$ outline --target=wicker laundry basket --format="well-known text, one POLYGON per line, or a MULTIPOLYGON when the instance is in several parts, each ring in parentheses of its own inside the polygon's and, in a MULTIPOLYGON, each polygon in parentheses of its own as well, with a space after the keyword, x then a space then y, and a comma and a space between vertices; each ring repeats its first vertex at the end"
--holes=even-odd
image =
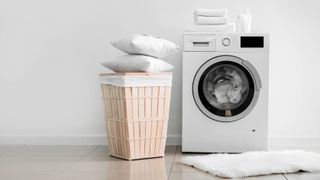
POLYGON ((129 160, 164 156, 167 128, 169 113, 172 75, 171 73, 110 73, 100 75, 102 89, 106 115, 106 124, 108 144, 111 149, 111 155, 117 157, 129 160))

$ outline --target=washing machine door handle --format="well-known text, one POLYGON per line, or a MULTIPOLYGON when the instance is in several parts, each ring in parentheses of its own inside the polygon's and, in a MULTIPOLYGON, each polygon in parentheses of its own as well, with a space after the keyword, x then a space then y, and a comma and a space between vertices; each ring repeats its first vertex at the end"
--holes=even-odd
POLYGON ((257 71, 254 67, 249 61, 243 60, 242 63, 249 71, 251 74, 255 82, 256 87, 255 87, 258 92, 262 87, 262 84, 261 79, 258 72, 257 71))

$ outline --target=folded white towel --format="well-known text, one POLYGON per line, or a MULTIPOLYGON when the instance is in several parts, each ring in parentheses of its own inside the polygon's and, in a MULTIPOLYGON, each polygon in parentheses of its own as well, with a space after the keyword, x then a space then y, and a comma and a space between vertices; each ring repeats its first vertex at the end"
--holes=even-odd
POLYGON ((194 11, 194 15, 201 16, 208 16, 219 17, 226 16, 227 14, 227 10, 225 9, 197 9, 194 11))
POLYGON ((235 24, 233 23, 228 23, 230 24, 220 25, 192 25, 185 27, 185 31, 188 32, 221 32, 230 33, 235 32, 235 24))
POLYGON ((195 16, 194 19, 196 24, 209 25, 215 25, 228 24, 229 22, 229 17, 226 16, 222 17, 215 17, 199 16, 195 16))

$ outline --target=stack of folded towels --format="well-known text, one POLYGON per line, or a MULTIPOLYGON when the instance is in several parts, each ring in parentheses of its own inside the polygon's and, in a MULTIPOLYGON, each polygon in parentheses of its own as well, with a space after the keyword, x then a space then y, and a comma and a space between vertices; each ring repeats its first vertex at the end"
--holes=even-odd
POLYGON ((172 42, 162 38, 149 35, 141 34, 134 34, 126 37, 117 41, 111 43, 114 47, 128 54, 126 55, 120 56, 110 61, 103 62, 102 65, 107 68, 115 72, 158 72, 169 71, 173 69, 172 65, 161 59, 165 57, 178 52, 180 48, 179 46, 172 42))
POLYGON ((225 9, 196 9, 194 12, 194 22, 195 24, 185 27, 185 31, 190 32, 225 32, 229 33, 231 32, 235 32, 235 24, 229 22, 229 18, 227 15, 227 10, 225 9))

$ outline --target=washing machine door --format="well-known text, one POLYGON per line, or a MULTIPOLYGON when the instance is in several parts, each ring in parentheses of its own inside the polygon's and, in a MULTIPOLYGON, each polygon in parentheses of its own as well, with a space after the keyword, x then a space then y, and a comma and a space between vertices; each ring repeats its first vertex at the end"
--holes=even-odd
POLYGON ((195 76, 193 82, 193 97, 199 109, 207 116, 213 120, 223 122, 230 122, 239 120, 249 114, 254 107, 258 99, 261 86, 261 80, 254 66, 249 62, 235 56, 225 55, 215 57, 209 60, 200 67, 195 76))

